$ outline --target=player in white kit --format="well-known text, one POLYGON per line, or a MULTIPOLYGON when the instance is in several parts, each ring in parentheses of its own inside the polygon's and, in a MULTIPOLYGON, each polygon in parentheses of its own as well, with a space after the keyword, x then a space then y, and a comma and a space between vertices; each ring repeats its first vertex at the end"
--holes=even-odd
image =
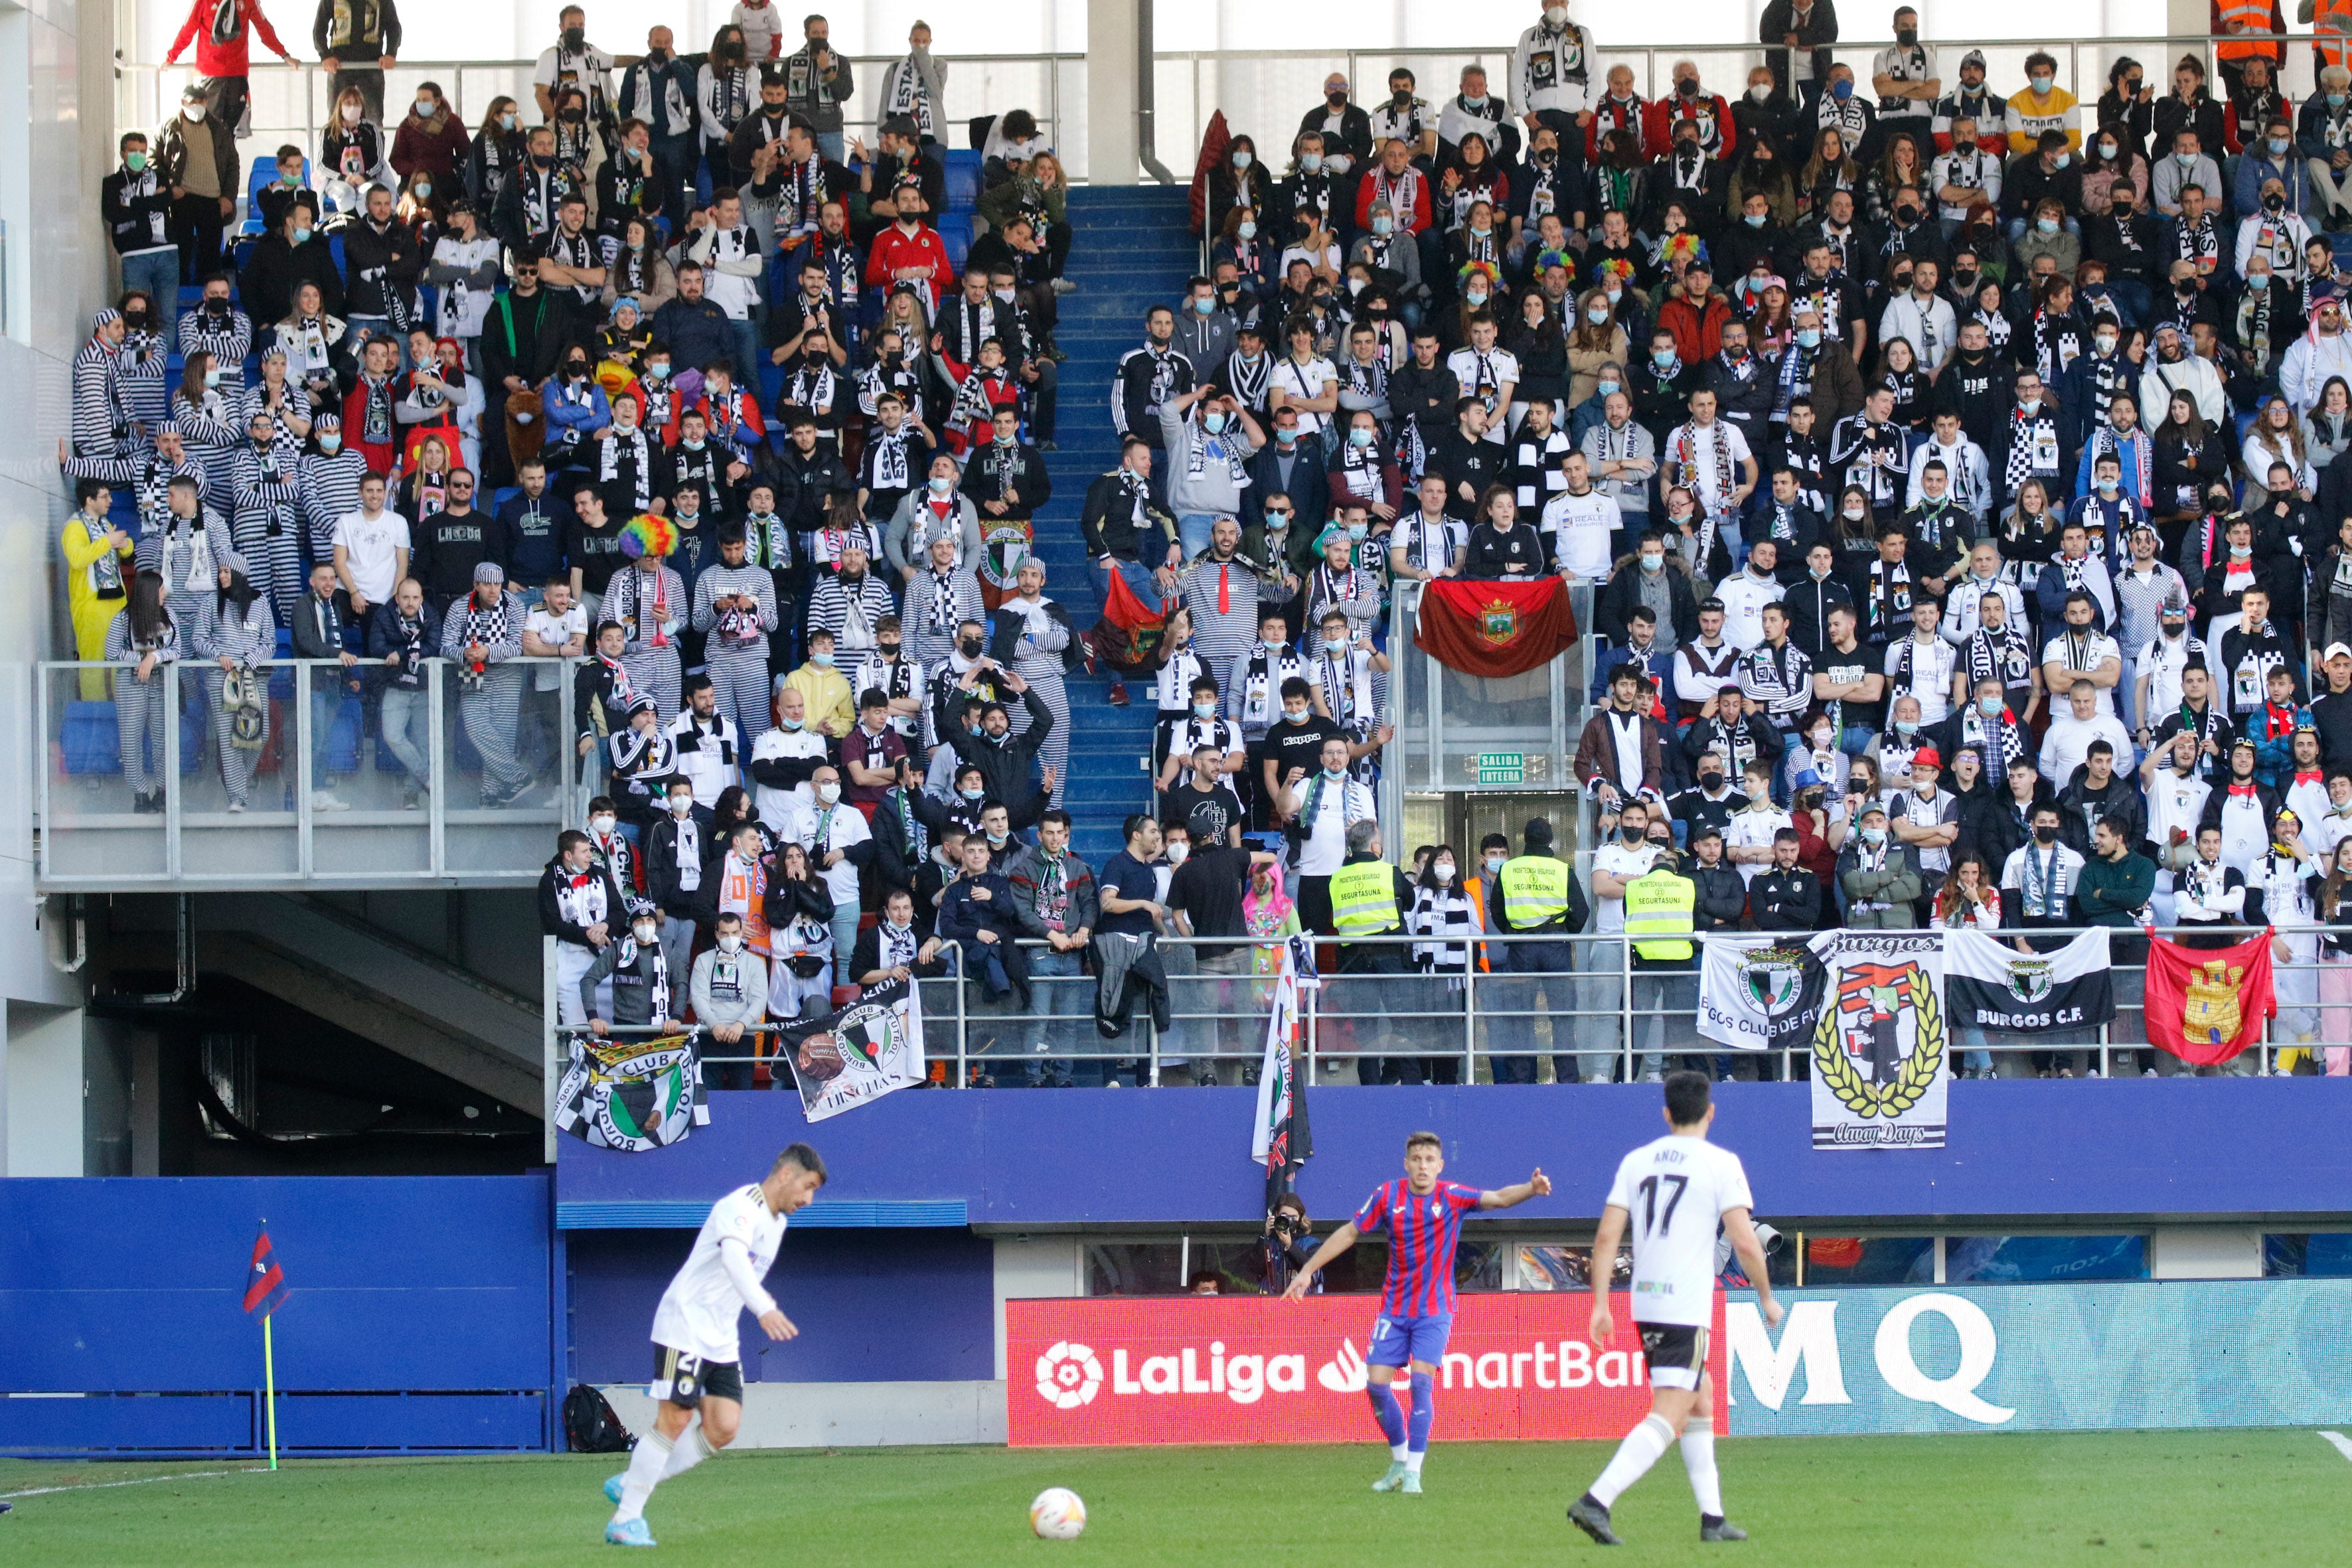
POLYGON ((1600 1478, 1568 1510, 1569 1520, 1601 1545, 1622 1544, 1610 1525, 1610 1507, 1680 1437, 1688 1478, 1701 1514, 1701 1542, 1745 1540, 1747 1533, 1725 1521, 1715 1458, 1707 1342, 1717 1275, 1716 1249, 1718 1223, 1758 1294, 1766 1321, 1777 1327, 1783 1314, 1768 1284, 1765 1257, 1750 1223, 1751 1194, 1738 1157, 1706 1141, 1714 1116, 1708 1079, 1699 1072, 1677 1071, 1664 1079, 1665 1118, 1671 1132, 1623 1157, 1608 1196, 1589 1266, 1595 1294, 1589 1331, 1593 1344, 1606 1350, 1614 1332, 1608 1295, 1621 1236, 1633 1246, 1635 1320, 1653 1389, 1653 1409, 1625 1437, 1600 1478))
POLYGON ((781 1152, 763 1181, 734 1191, 716 1204, 701 1227, 688 1258, 661 1297, 652 1326, 657 1369, 648 1394, 658 1402, 655 1426, 637 1440, 628 1468, 604 1482, 605 1496, 617 1506, 604 1537, 611 1545, 655 1546, 642 1511, 658 1483, 683 1473, 732 1441, 740 1421, 742 1390, 737 1328, 740 1312, 748 1306, 771 1341, 790 1340, 798 1332, 761 1283, 776 1258, 791 1214, 806 1205, 827 1179, 823 1159, 806 1143, 795 1142, 781 1152), (702 1420, 695 1431, 687 1430, 698 1409, 702 1420))

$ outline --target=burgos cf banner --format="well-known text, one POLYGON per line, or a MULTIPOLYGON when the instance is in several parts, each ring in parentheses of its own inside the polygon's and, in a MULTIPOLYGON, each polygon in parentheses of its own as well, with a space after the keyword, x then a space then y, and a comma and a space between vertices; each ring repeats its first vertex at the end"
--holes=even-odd
MULTIPOLYGON (((1268 1298, 1013 1300, 1005 1303, 1008 1434, 1013 1447, 1191 1443, 1361 1442, 1370 1430, 1363 1355, 1378 1305, 1376 1295, 1310 1297, 1297 1304, 1268 1298)), ((1591 1300, 1581 1292, 1463 1295, 1439 1380, 1443 1429, 1448 1440, 1617 1439, 1649 1409, 1651 1392, 1627 1295, 1615 1299, 1616 1344, 1597 1351, 1584 1336, 1591 1300)), ((1708 1354, 1720 1417, 1726 1380, 1722 1296, 1717 1294, 1708 1354)))
POLYGON ((1813 1146, 1817 1149, 1941 1148, 1946 1141, 1949 1039, 1941 1003, 1944 932, 1843 931, 1824 933, 1811 943, 1824 970, 1820 1012, 1811 1035, 1813 1146))

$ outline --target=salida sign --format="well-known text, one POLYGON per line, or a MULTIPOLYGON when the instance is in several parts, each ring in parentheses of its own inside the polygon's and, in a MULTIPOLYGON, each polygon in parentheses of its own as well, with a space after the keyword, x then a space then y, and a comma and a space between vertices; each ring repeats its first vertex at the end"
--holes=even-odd
MULTIPOLYGON (((1006 1302, 1008 1429, 1013 1446, 1101 1446, 1148 1443, 1328 1442, 1363 1439, 1368 1429, 1364 1355, 1378 1299, 1347 1295, 1288 1303, 1267 1298, 1016 1300, 1006 1302)), ((1439 1381, 1441 1429, 1448 1440, 1616 1438, 1646 1412, 1652 1396, 1626 1295, 1615 1300, 1616 1345, 1597 1351, 1584 1336, 1591 1298, 1580 1292, 1463 1296, 1439 1381)), ((1723 1299, 1717 1296, 1709 1352, 1719 1415, 1726 1384, 1723 1299)))

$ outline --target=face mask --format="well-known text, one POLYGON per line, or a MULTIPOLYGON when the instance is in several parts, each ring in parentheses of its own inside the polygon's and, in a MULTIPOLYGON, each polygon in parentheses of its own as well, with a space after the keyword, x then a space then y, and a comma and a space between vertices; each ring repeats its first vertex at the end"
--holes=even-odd
POLYGON ((1465 292, 1466 302, 1475 310, 1485 305, 1488 298, 1486 291, 1480 289, 1475 289, 1465 292))
POLYGON ((648 922, 635 924, 632 929, 636 941, 639 944, 649 946, 657 941, 659 933, 658 925, 648 922))
POLYGON ((2055 235, 2061 228, 2061 220, 2046 217, 2042 217, 2036 220, 2037 230, 2043 235, 2055 235))
POLYGON ((1339 637, 1326 637, 1322 639, 1323 646, 1327 653, 1335 656, 1344 653, 1349 646, 1347 638, 1343 636, 1339 637))
POLYGON ((1832 84, 1832 92, 1833 98, 1842 102, 1850 99, 1853 91, 1853 84, 1848 80, 1839 79, 1832 84))
POLYGON ((501 129, 509 132, 516 129, 517 118, 513 111, 505 111, 499 115, 499 124, 501 129))
POLYGON ((1596 391, 1604 399, 1621 390, 1620 384, 1613 380, 1601 380, 1596 384, 1596 391))
POLYGON ((2291 143, 2288 138, 2269 138, 2267 144, 2270 152, 2273 157, 2282 157, 2286 153, 2291 143))
POLYGON ((1918 34, 1916 28, 1899 28, 1895 31, 1897 43, 1906 47, 1909 47, 1916 44, 1918 34))
POLYGON ((2116 144, 2103 142, 2097 148, 2099 155, 2103 160, 2111 161, 2116 157, 2118 150, 2116 144))
POLYGON ((1919 210, 1915 205, 1904 204, 1895 209, 1895 216, 1898 223, 1907 226, 1916 223, 1919 216, 1919 210))
POLYGON ((346 104, 341 107, 341 118, 345 124, 354 124, 358 122, 363 110, 361 105, 346 104))
POLYGON ((186 119, 193 122, 203 121, 206 112, 206 107, 200 103, 184 104, 183 112, 186 119))
POLYGON ((1663 570, 1664 559, 1663 553, 1643 552, 1640 557, 1640 566, 1645 572, 1657 572, 1663 570))
POLYGON ((1918 727, 1917 721, 1896 720, 1894 726, 1899 734, 1907 737, 1915 733, 1918 727))
POLYGON ((307 244, 312 237, 312 230, 306 227, 297 227, 292 233, 293 243, 298 246, 307 244))
POLYGON ((2269 272, 2254 273, 2250 272, 2246 278, 2246 284, 2250 289, 2263 289, 2267 288, 2270 281, 2269 272))
POLYGON ((2285 200, 2283 194, 2274 192, 2265 195, 2263 198, 2262 205, 2266 211, 2275 213, 2282 211, 2285 205, 2285 200))
POLYGON ((1640 844, 1645 836, 1645 828, 1628 825, 1621 827, 1621 836, 1627 844, 1640 844))
POLYGON ((674 815, 682 817, 690 814, 694 804, 693 797, 689 795, 671 796, 668 803, 670 809, 674 815))
POLYGON ((331 455, 339 450, 341 443, 339 435, 330 433, 320 435, 319 444, 322 452, 331 455))
POLYGON ((2096 352, 2103 355, 2114 353, 2116 347, 2118 340, 2115 335, 2106 333, 2096 334, 2094 341, 2096 352))
POLYGON ((1769 214, 1743 214, 1743 221, 1748 227, 1759 229, 1768 222, 1769 214))
POLYGON ((562 35, 562 41, 568 50, 578 51, 584 44, 584 28, 575 26, 563 29, 562 35))
POLYGON ((2002 710, 2003 703, 2001 699, 1996 697, 1980 699, 1978 705, 1980 712, 1985 718, 1997 718, 2002 710))
POLYGON ((1769 83, 1752 86, 1748 89, 1748 96, 1750 101, 1760 105, 1768 100, 1772 90, 1769 83))
POLYGON ((1864 826, 1860 831, 1861 837, 1864 842, 1874 847, 1881 846, 1886 838, 1886 830, 1882 826, 1864 826))
POLYGON ((1179 843, 1167 844, 1164 856, 1171 866, 1178 866, 1182 864, 1189 855, 1189 843, 1179 843))
POLYGON ((1226 416, 1223 412, 1212 410, 1203 416, 1203 426, 1212 434, 1220 433, 1225 426, 1226 416))
POLYGON ((2119 482, 2113 479, 2102 479, 2095 481, 2095 487, 2103 495, 2112 497, 2119 489, 2119 482))
POLYGON ((836 657, 832 651, 812 652, 811 661, 820 667, 830 668, 835 665, 836 657))
POLYGON ((816 793, 820 801, 828 805, 838 802, 841 793, 841 787, 836 782, 816 785, 816 793))
POLYGON ((1371 447, 1374 432, 1366 429, 1355 428, 1349 431, 1349 439, 1350 446, 1360 449, 1371 447))
POLYGON ((2054 842, 2057 836, 2056 827, 2047 825, 2037 825, 2034 830, 2034 837, 2039 843, 2047 846, 2054 842))
POLYGON ((1816 731, 1811 738, 1811 744, 1816 751, 1825 751, 1832 745, 1832 734, 1829 729, 1824 728, 1816 731))
POLYGON ((1328 783, 1338 784, 1343 782, 1347 776, 1345 767, 1339 769, 1325 768, 1322 773, 1323 777, 1328 783))
POLYGON ((1298 162, 1301 169, 1306 174, 1312 174, 1319 172, 1324 162, 1322 154, 1315 153, 1307 153, 1300 155, 1298 162))
POLYGON ((1849 504, 1843 508, 1843 514, 1845 520, 1852 521, 1861 521, 1866 514, 1866 508, 1859 504, 1849 504))
POLYGON ((2071 153, 2060 152, 2054 155, 2053 162, 2053 170, 2063 170, 2071 164, 2071 153))
POLYGON ((616 818, 609 815, 601 815, 591 818, 591 829, 600 837, 609 836, 614 828, 616 818))
POLYGON ((1237 226, 1237 236, 1244 240, 1253 239, 1256 236, 1258 225, 1253 220, 1244 220, 1237 226))
POLYGON ((934 494, 944 495, 953 489, 954 480, 951 477, 933 476, 928 481, 928 487, 934 494))

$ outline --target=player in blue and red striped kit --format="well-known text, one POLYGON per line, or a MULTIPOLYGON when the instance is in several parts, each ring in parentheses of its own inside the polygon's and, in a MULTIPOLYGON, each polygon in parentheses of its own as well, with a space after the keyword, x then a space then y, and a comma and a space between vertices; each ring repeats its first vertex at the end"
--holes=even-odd
POLYGON ((1416 1131, 1406 1140, 1403 1178, 1378 1187, 1350 1221, 1325 1241, 1284 1293, 1289 1300, 1302 1300, 1315 1273, 1344 1253, 1361 1234, 1386 1230, 1390 1237, 1390 1256, 1381 1305, 1366 1358, 1369 1369, 1368 1396, 1391 1452, 1391 1465, 1371 1489, 1417 1495, 1434 1413, 1433 1380, 1445 1351, 1455 1307, 1454 1268, 1464 1214, 1507 1208, 1552 1191, 1539 1167, 1527 1183, 1485 1191, 1438 1180, 1444 1168, 1443 1143, 1434 1132, 1416 1131), (1409 1422, 1392 1390, 1395 1374, 1410 1367, 1412 1407, 1409 1422))

